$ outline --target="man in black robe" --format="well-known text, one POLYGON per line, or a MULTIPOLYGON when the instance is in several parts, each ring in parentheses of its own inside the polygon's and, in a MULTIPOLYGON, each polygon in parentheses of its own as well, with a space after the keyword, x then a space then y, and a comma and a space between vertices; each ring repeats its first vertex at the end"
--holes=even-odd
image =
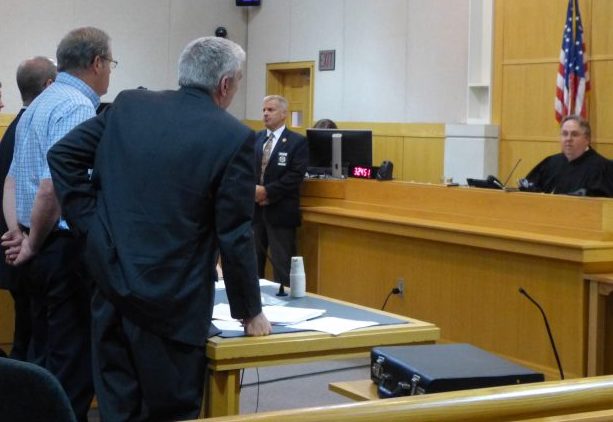
POLYGON ((526 191, 587 196, 613 197, 613 163, 591 148, 591 129, 589 123, 581 117, 574 115, 569 115, 562 120, 560 138, 562 152, 548 157, 539 163, 524 179, 520 180, 520 189, 526 191))

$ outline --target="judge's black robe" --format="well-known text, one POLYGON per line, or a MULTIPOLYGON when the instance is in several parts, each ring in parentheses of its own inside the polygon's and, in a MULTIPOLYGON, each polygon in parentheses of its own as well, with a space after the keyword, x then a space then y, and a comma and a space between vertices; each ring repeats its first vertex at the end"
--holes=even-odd
POLYGON ((550 156, 541 161, 526 177, 531 187, 525 190, 540 192, 562 194, 609 197, 613 196, 613 163, 590 148, 583 154, 574 160, 570 161, 561 153, 550 156))

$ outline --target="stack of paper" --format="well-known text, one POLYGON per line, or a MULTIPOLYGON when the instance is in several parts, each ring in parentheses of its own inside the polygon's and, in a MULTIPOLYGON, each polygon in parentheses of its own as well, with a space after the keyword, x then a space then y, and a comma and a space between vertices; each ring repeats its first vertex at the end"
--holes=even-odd
POLYGON ((322 309, 317 309, 293 307, 273 305, 271 306, 265 306, 262 308, 263 312, 271 324, 280 325, 287 325, 294 324, 318 317, 325 313, 326 311, 322 309))
POLYGON ((323 317, 290 325, 289 327, 304 330, 311 330, 325 332, 336 335, 349 331, 370 326, 378 325, 378 322, 353 320, 335 317, 323 317))
MULTIPOLYGON (((325 313, 326 311, 322 309, 301 308, 276 305, 269 306, 263 306, 262 309, 265 315, 272 325, 287 325, 294 324, 318 317, 325 313)), ((223 303, 214 306, 213 313, 213 319, 224 321, 233 321, 230 311, 230 305, 223 303)))
MULTIPOLYGON (((325 332, 335 335, 360 328, 377 325, 377 322, 369 321, 362 321, 333 317, 328 317, 318 318, 326 312, 324 309, 302 308, 286 306, 287 302, 278 299, 268 294, 262 294, 262 310, 272 325, 285 325, 289 327, 301 330, 308 330, 325 332)), ((230 308, 228 304, 224 303, 215 305, 213 312, 214 323, 220 330, 227 331, 243 331, 243 327, 240 321, 234 320, 230 313, 230 308)), ((260 286, 278 286, 278 284, 265 279, 260 279, 260 286)), ((223 283, 217 283, 215 288, 224 288, 223 283)))

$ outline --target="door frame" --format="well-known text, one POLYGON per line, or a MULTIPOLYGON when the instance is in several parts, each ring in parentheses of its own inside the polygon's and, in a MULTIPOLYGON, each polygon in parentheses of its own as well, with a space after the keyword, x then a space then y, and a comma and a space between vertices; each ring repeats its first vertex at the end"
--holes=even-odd
MULTIPOLYGON (((301 61, 299 62, 266 63, 266 95, 284 95, 285 91, 285 87, 283 83, 283 75, 289 73, 297 71, 304 71, 308 76, 309 86, 308 91, 309 99, 308 97, 309 104, 303 118, 303 128, 292 128, 292 130, 305 133, 307 127, 311 126, 313 121, 314 97, 314 79, 315 61, 301 61)), ((287 117, 291 120, 290 116, 287 117)))

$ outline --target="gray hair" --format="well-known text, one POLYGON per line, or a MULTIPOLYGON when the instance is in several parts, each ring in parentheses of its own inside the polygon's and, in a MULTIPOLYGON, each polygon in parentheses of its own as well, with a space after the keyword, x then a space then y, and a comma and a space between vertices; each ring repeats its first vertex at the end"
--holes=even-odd
POLYGON ((287 111, 288 109, 288 102, 283 96, 277 95, 269 95, 265 97, 264 96, 263 103, 265 103, 269 101, 276 101, 280 107, 283 111, 287 111))
POLYGON ((203 89, 211 94, 215 92, 222 78, 226 76, 235 77, 240 71, 246 57, 244 50, 238 44, 223 38, 210 36, 197 39, 190 42, 184 49, 180 56, 178 66, 178 82, 181 87, 194 87, 203 89))
POLYGON ((38 56, 24 61, 17 68, 16 79, 23 103, 27 105, 45 89, 49 80, 54 81, 57 74, 57 69, 55 63, 47 57, 38 56))
POLYGON ((58 71, 82 71, 87 69, 94 61, 96 56, 109 60, 110 46, 110 37, 103 31, 94 27, 82 27, 70 31, 60 42, 57 48, 56 54, 58 65, 58 71))
POLYGON ((589 141, 591 138, 591 128, 589 122, 582 117, 578 115, 568 115, 563 117, 562 121, 560 122, 560 126, 561 126, 566 122, 571 120, 576 122, 583 131, 589 141))

